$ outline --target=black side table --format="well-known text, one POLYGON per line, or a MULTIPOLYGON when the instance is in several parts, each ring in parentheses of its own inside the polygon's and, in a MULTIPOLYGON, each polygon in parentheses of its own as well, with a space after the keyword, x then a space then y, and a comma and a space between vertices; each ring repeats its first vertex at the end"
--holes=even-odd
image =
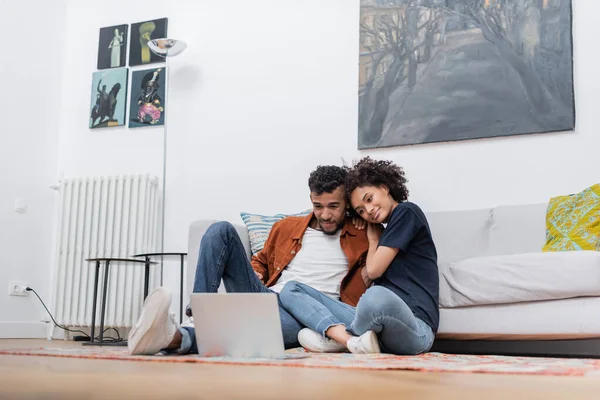
POLYGON ((149 274, 149 270, 150 264, 156 264, 157 262, 150 261, 150 257, 159 257, 163 258, 166 256, 179 256, 181 261, 180 266, 180 325, 183 321, 183 291, 184 269, 184 257, 187 256, 187 253, 145 253, 133 255, 133 257, 144 257, 146 266, 145 269, 144 292, 144 300, 148 294, 149 274))
POLYGON ((111 262, 118 263, 129 263, 146 264, 147 268, 150 263, 155 264, 155 262, 146 261, 135 259, 105 257, 101 258, 94 258, 86 259, 86 261, 96 263, 94 284, 93 305, 92 315, 91 336, 90 342, 83 342, 84 345, 101 345, 123 346, 127 344, 127 341, 115 342, 107 342, 103 341, 104 324, 107 295, 108 281, 111 262), (104 263, 105 271, 103 281, 103 285, 102 304, 100 322, 100 332, 99 341, 95 341, 95 328, 96 316, 97 300, 99 277, 99 272, 103 262, 104 263))

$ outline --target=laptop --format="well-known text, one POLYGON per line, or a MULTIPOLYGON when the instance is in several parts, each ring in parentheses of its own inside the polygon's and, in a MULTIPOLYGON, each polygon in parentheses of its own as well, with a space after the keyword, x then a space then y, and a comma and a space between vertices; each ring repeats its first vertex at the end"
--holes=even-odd
POLYGON ((309 357, 308 353, 290 354, 285 354, 281 327, 277 294, 271 293, 192 293, 191 298, 192 312, 194 316, 198 353, 201 357, 212 357, 227 356, 239 358, 296 359, 309 357))

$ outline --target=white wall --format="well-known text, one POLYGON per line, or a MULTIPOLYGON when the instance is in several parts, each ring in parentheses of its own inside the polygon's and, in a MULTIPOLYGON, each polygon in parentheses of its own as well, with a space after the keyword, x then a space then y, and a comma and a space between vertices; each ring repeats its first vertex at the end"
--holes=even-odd
MULTIPOLYGON (((89 0, 67 0, 67 23, 64 43, 67 50, 63 60, 63 101, 60 115, 59 170, 65 177, 77 177, 147 173, 157 176, 162 176, 163 155, 163 127, 153 127, 130 129, 125 126, 89 130, 90 101, 92 89, 92 74, 97 71, 97 61, 99 29, 108 26, 133 23, 165 16, 166 1, 119 1, 111 0, 100 2, 89 0)), ((150 67, 133 67, 129 71, 145 69, 150 67)), ((131 78, 130 73, 127 101, 129 101, 131 78)))
POLYGON ((233 0, 226 2, 203 2, 171 15, 171 26, 178 26, 179 36, 189 41, 189 49, 176 60, 172 69, 171 120, 168 156, 167 205, 167 247, 184 248, 189 221, 200 218, 213 218, 240 221, 238 212, 243 210, 268 213, 298 211, 308 207, 307 176, 317 164, 340 163, 368 155, 393 160, 404 167, 410 182, 411 199, 430 211, 479 208, 505 204, 544 202, 551 196, 578 191, 598 181, 600 166, 597 153, 600 145, 597 123, 597 94, 600 88, 600 79, 597 74, 598 56, 596 39, 600 34, 596 16, 600 11, 600 3, 574 0, 574 30, 577 127, 575 132, 445 143, 364 151, 357 151, 357 122, 358 38, 359 0, 250 1, 233 0))
POLYGON ((49 283, 52 261, 52 227, 56 193, 49 188, 56 180, 63 39, 65 16, 65 5, 63 1, 46 2, 30 0, 6 0, 0 3, 0 37, 4 38, 2 51, 0 55, 0 75, 2 79, 2 89, 0 97, 0 114, 2 142, 0 146, 0 247, 0 337, 45 337, 45 325, 41 322, 42 308, 35 296, 25 297, 9 297, 7 293, 9 281, 19 280, 34 288, 47 303, 51 300, 49 283), (26 213, 21 214, 14 212, 15 198, 23 198, 27 204, 26 213))

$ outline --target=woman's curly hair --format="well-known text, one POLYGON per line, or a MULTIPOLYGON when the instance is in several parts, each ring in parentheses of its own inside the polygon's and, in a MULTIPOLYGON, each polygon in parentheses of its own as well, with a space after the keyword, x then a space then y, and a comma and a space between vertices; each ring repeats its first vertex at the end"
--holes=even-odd
POLYGON ((403 169, 399 166, 390 161, 380 160, 374 160, 367 156, 360 160, 354 163, 353 167, 349 169, 346 178, 345 189, 347 199, 350 199, 353 191, 358 187, 371 186, 379 187, 384 184, 389 188, 392 198, 400 203, 408 199, 409 191, 406 186, 407 180, 403 169))

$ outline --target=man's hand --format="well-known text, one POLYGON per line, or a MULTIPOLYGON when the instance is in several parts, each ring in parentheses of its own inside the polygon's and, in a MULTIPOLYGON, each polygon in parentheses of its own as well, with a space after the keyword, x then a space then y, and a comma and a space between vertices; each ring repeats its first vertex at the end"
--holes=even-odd
POLYGON ((361 270, 361 276, 366 287, 368 288, 372 285, 373 281, 368 276, 366 267, 363 267, 361 270))
POLYGON ((263 275, 261 273, 254 271, 256 275, 260 281, 263 281, 263 275))
POLYGON ((383 232, 383 228, 381 224, 375 224, 369 223, 367 229, 367 237, 369 241, 375 242, 379 242, 379 240, 383 232))
POLYGON ((367 227, 367 222, 363 218, 357 217, 353 217, 352 220, 353 225, 356 229, 361 230, 365 229, 366 225, 367 227))

